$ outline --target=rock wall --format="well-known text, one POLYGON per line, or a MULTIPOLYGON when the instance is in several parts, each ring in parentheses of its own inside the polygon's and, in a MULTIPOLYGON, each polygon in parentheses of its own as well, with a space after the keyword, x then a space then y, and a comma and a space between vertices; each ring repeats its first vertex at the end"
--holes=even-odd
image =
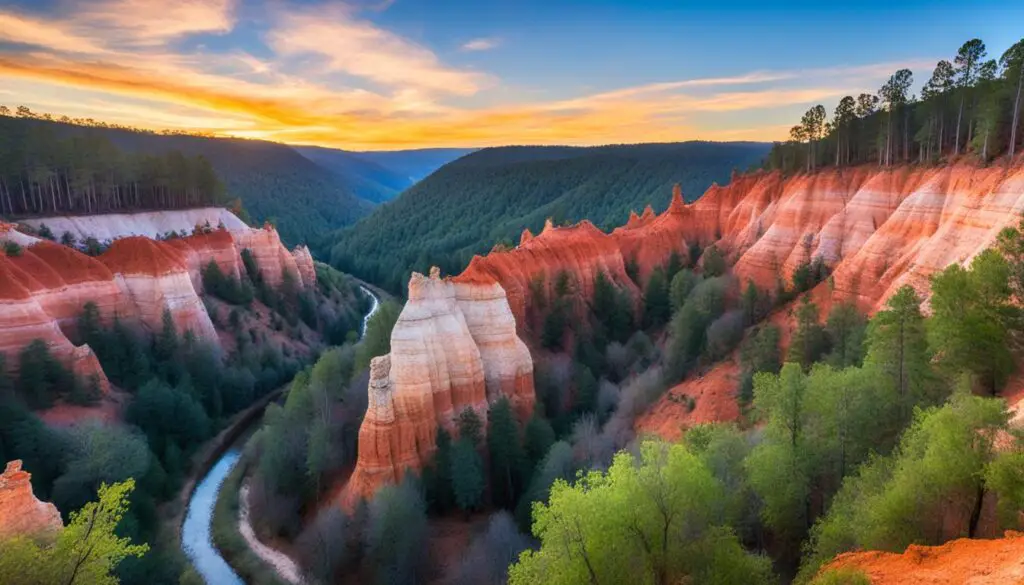
POLYGON ((32 536, 60 530, 63 526, 59 512, 52 503, 44 503, 35 498, 30 482, 31 475, 21 469, 22 463, 19 459, 7 463, 5 471, 0 476, 0 540, 16 536, 32 536))
POLYGON ((528 350, 515 333, 515 322, 503 291, 496 282, 476 282, 442 279, 435 268, 429 277, 414 273, 409 284, 409 298, 392 332, 391 354, 372 360, 369 388, 369 407, 359 432, 359 451, 355 470, 344 491, 343 502, 349 504, 360 497, 371 496, 381 485, 398 481, 407 469, 419 470, 429 461, 436 448, 435 439, 438 426, 455 433, 455 419, 465 408, 471 408, 486 422, 488 404, 507 396, 521 417, 528 416, 533 407, 532 363, 528 350))
POLYGON ((548 295, 559 272, 565 271, 573 276, 578 302, 591 301, 593 277, 601 270, 618 285, 635 296, 654 268, 664 265, 674 252, 686 261, 690 244, 717 245, 729 258, 740 281, 751 280, 763 288, 774 291, 779 279, 787 283, 798 266, 819 256, 833 268, 833 298, 857 303, 862 310, 873 311, 900 287, 907 283, 927 297, 929 276, 953 263, 965 263, 993 244, 1000 229, 1018 222, 1024 207, 1024 167, 979 167, 963 164, 932 168, 904 167, 883 170, 873 166, 837 169, 786 177, 775 171, 735 176, 728 186, 713 185, 701 198, 686 205, 677 186, 668 209, 658 216, 648 208, 641 214, 632 213, 626 224, 607 235, 586 221, 570 227, 547 227, 538 236, 525 231, 517 248, 474 258, 464 273, 467 278, 496 281, 505 289, 519 327, 533 325, 531 286, 542 284, 548 295), (636 264, 639 284, 626 275, 626 266, 636 264))
POLYGON ((237 278, 243 274, 242 251, 249 248, 268 285, 280 286, 285 271, 291 272, 300 286, 315 287, 316 277, 312 258, 305 246, 289 253, 273 228, 251 229, 226 210, 211 208, 176 212, 159 212, 66 218, 42 218, 26 222, 37 226, 45 223, 53 232, 71 231, 78 237, 118 237, 106 252, 95 259, 69 247, 17 232, 15 224, 0 223, 0 242, 13 241, 22 246, 20 254, 9 256, 0 252, 0 352, 7 356, 7 367, 16 372, 18 352, 34 339, 44 339, 56 356, 83 376, 98 375, 104 390, 110 386, 91 350, 75 347, 69 338, 76 338, 76 323, 85 303, 94 301, 104 322, 110 324, 116 316, 157 332, 162 326, 163 310, 169 310, 179 331, 192 330, 197 337, 212 343, 220 343, 199 295, 202 291, 202 269, 213 260, 225 274, 237 278), (208 221, 214 225, 224 225, 227 229, 200 230, 192 236, 162 241, 130 233, 159 234, 193 228, 208 221))

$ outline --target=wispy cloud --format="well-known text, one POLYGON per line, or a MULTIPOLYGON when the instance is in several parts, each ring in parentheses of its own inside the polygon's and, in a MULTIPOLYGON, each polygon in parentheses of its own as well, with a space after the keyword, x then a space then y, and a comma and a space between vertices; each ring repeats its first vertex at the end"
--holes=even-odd
POLYGON ((277 24, 268 35, 268 43, 280 56, 307 58, 315 65, 392 87, 409 88, 448 94, 471 95, 480 90, 488 81, 485 75, 444 65, 432 51, 411 41, 356 16, 351 9, 341 4, 328 8, 320 6, 304 11, 292 10, 278 14, 277 24))
MULTIPOLYGON (((61 14, 44 15, 0 7, 0 64, 4 99, 40 108, 51 108, 57 96, 89 96, 88 100, 67 99, 66 113, 154 127, 182 127, 286 142, 370 149, 422 146, 482 146, 515 143, 598 143, 678 140, 694 138, 767 140, 784 137, 792 111, 878 86, 889 73, 906 64, 886 63, 811 70, 754 71, 730 76, 668 80, 582 94, 565 99, 524 102, 501 98, 501 80, 492 75, 448 63, 421 41, 401 35, 370 20, 366 10, 377 2, 299 8, 273 4, 259 52, 236 46, 216 51, 190 41, 200 35, 233 33, 239 24, 237 0, 186 0, 172 4, 156 0, 96 0, 61 14), (745 128, 733 122, 715 131, 705 121, 716 118, 757 120, 745 128), (489 106, 469 105, 476 94, 483 94, 489 106)), ((477 38, 462 44, 462 51, 484 51, 500 44, 497 38, 477 38)))
POLYGON ((497 48, 501 43, 499 39, 495 38, 475 38, 466 42, 461 46, 461 50, 470 52, 487 51, 497 48))

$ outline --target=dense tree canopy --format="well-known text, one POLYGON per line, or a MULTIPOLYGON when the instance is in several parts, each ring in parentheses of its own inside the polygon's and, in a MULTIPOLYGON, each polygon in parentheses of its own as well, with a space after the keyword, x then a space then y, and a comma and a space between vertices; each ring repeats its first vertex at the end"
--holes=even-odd
POLYGON ((1024 38, 1014 44, 997 59, 989 57, 985 43, 979 39, 971 39, 961 46, 952 60, 940 60, 918 95, 910 93, 914 75, 909 69, 899 69, 879 89, 877 95, 862 93, 856 98, 847 95, 841 99, 829 119, 822 105, 812 106, 790 133, 790 140, 776 143, 767 159, 767 167, 788 171, 812 170, 830 164, 837 166, 872 163, 882 166, 913 162, 932 162, 969 152, 986 162, 999 155, 1007 154, 1011 157, 1020 152, 1022 137, 1021 126, 1024 79, 1024 38))

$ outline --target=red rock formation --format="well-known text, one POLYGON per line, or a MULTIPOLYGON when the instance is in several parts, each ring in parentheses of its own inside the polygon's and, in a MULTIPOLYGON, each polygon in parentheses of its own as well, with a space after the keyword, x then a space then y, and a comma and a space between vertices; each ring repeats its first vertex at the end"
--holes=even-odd
POLYGON ((159 331, 162 327, 163 314, 165 310, 169 311, 179 332, 191 330, 198 339, 217 343, 217 335, 209 316, 192 283, 184 254, 173 245, 139 236, 118 239, 99 259, 116 275, 115 279, 124 296, 130 299, 136 311, 134 317, 152 331, 159 331))
POLYGON ((612 281, 637 298, 639 290, 626 273, 623 257, 615 238, 602 232, 587 220, 570 227, 553 227, 549 221, 543 232, 510 251, 474 257, 465 271, 459 278, 477 282, 497 282, 504 289, 517 323, 522 327, 533 302, 531 288, 536 282, 548 297, 552 298, 559 273, 564 271, 571 277, 579 298, 585 300, 592 299, 594 278, 601 270, 612 281))
POLYGON ((297 267, 302 286, 306 288, 313 288, 316 284, 316 272, 314 262, 308 247, 304 245, 300 245, 293 249, 292 254, 297 267))
POLYGON ((989 540, 975 539, 958 539, 939 546, 910 545, 903 554, 875 551, 844 553, 835 558, 823 571, 848 567, 865 572, 873 585, 1006 585, 1024 583, 1024 534, 1008 531, 1002 539, 989 540))
POLYGON ((175 248, 182 254, 191 280, 196 291, 203 291, 202 272, 211 261, 216 263, 223 274, 235 279, 239 279, 243 270, 235 239, 228 230, 215 230, 207 233, 198 233, 187 237, 167 240, 166 243, 175 248))
POLYGON ((17 536, 32 536, 60 530, 63 526, 59 512, 52 503, 44 503, 35 498, 30 482, 31 475, 21 469, 22 463, 19 459, 7 463, 5 471, 0 476, 0 540, 17 536))
POLYGON ((372 360, 369 388, 369 406, 360 431, 357 465, 341 500, 346 504, 370 495, 383 484, 398 481, 407 469, 420 470, 434 453, 437 427, 443 427, 454 434, 456 415, 470 407, 485 421, 488 404, 507 396, 521 416, 528 416, 533 406, 532 362, 525 346, 515 335, 515 323, 501 287, 493 281, 448 280, 440 278, 436 267, 429 277, 414 273, 409 284, 409 298, 392 332, 391 354, 372 360))
POLYGON ((239 252, 245 249, 249 250, 261 272, 265 282, 272 287, 280 286, 287 270, 299 284, 304 285, 300 271, 295 258, 283 245, 275 228, 267 223, 262 229, 249 229, 233 232, 236 239, 239 252))

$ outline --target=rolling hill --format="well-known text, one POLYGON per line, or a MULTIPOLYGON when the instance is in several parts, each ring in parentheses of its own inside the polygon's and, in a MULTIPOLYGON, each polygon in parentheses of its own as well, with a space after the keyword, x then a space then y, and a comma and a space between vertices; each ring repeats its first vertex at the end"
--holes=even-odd
POLYGON ((549 216, 559 223, 587 219, 605 228, 624 223, 630 210, 640 210, 650 202, 658 212, 667 206, 672 185, 680 182, 688 199, 696 198, 714 182, 725 183, 734 169, 742 170, 761 162, 770 145, 759 143, 690 142, 663 144, 619 145, 596 147, 540 147, 520 146, 483 149, 447 164, 356 224, 328 238, 321 250, 334 265, 398 292, 411 270, 425 271, 437 264, 447 273, 459 273, 476 253, 486 252, 497 242, 513 243, 525 227, 537 232, 549 216))

